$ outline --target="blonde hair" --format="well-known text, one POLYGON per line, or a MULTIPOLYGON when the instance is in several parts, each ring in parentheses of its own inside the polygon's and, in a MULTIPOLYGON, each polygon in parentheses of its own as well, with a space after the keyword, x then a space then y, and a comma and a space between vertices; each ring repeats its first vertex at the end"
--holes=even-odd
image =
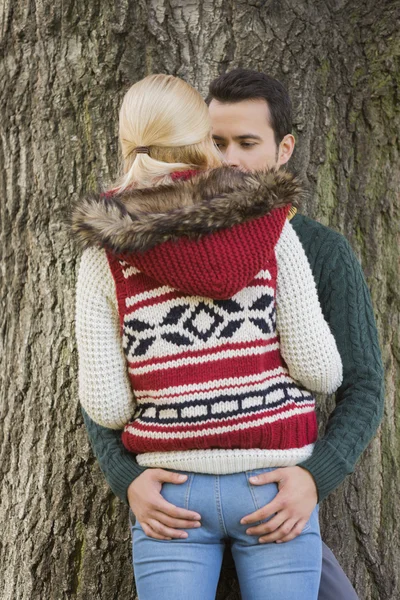
POLYGON ((119 116, 119 137, 123 159, 123 174, 113 188, 118 193, 132 186, 136 188, 158 185, 169 181, 172 172, 190 168, 207 169, 218 167, 222 164, 222 156, 212 140, 211 127, 207 106, 199 93, 191 86, 177 77, 161 74, 151 75, 132 85, 124 97, 119 116), (135 152, 135 148, 142 146, 149 147, 149 154, 135 152))

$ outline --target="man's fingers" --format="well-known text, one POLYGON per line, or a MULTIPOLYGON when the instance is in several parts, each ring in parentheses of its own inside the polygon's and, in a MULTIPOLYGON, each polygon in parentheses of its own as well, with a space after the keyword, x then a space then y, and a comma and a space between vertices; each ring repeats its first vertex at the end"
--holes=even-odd
POLYGON ((306 520, 302 520, 296 523, 296 524, 288 535, 282 538, 278 541, 278 543, 282 543, 287 542, 292 540, 296 537, 301 534, 307 522, 306 520))
POLYGON ((280 527, 289 517, 284 511, 281 511, 268 521, 259 525, 250 528, 246 530, 246 533, 250 535, 261 535, 268 534, 272 533, 280 527))
POLYGON ((155 469, 153 474, 156 480, 163 483, 166 482, 178 484, 183 484, 187 479, 189 477, 185 474, 181 474, 166 470, 162 469, 155 469))
POLYGON ((248 524, 263 520, 274 515, 284 508, 284 506, 280 499, 278 494, 271 502, 263 507, 252 513, 243 517, 240 522, 242 524, 248 524))
POLYGON ((141 522, 141 526, 146 536, 153 538, 162 540, 167 539, 171 539, 164 536, 159 534, 146 524, 144 523, 142 524, 141 522))
POLYGON ((158 521, 154 519, 149 519, 148 524, 151 529, 159 535, 165 537, 165 539, 180 538, 187 538, 188 536, 187 532, 183 531, 175 530, 167 527, 158 521))
POLYGON ((260 474, 255 476, 249 477, 249 483, 256 485, 264 485, 270 483, 279 483, 285 475, 285 469, 274 469, 276 470, 260 474))
POLYGON ((287 519, 280 527, 270 534, 264 535, 259 538, 259 543, 268 543, 275 542, 289 536, 296 524, 296 521, 293 519, 287 519))
POLYGON ((175 519, 169 516, 164 513, 159 511, 155 511, 152 517, 156 520, 168 527, 184 529, 188 528, 192 529, 193 528, 197 528, 201 525, 200 521, 196 520, 179 519, 175 519))
POLYGON ((160 498, 157 503, 155 507, 157 511, 164 513, 173 518, 177 519, 194 520, 198 521, 201 519, 201 515, 198 513, 178 507, 171 503, 167 501, 160 495, 160 498))

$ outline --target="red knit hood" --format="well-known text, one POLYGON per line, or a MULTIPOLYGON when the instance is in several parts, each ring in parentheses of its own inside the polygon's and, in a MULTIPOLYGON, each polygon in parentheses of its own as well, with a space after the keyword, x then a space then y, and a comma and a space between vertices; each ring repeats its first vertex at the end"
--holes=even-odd
POLYGON ((174 177, 174 183, 157 187, 127 191, 118 195, 101 193, 87 197, 72 212, 73 229, 83 246, 97 245, 103 247, 162 284, 189 294, 218 299, 229 298, 248 285, 260 270, 268 267, 268 261, 273 260, 275 247, 292 204, 297 204, 302 191, 298 180, 289 173, 272 171, 250 174, 225 167, 193 176, 193 172, 185 172, 174 177))

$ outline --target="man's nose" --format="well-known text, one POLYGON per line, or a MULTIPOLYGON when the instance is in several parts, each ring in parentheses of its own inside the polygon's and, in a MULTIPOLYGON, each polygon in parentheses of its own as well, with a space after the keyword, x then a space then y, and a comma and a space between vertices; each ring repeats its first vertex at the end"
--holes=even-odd
POLYGON ((240 164, 236 150, 231 146, 228 146, 225 151, 224 154, 224 159, 227 164, 232 167, 238 167, 241 165, 240 164))

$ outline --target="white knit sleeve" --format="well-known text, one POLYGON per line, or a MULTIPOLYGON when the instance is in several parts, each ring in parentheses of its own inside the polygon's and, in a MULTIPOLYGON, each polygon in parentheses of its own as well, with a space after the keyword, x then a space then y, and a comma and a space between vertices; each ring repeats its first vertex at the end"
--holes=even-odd
POLYGON ((321 393, 333 393, 342 383, 342 361, 335 340, 323 315, 317 293, 317 289, 309 263, 301 243, 289 221, 286 221, 280 238, 275 249, 278 266, 276 306, 277 304, 277 328, 280 339, 280 349, 291 376, 309 390, 321 393))
POLYGON ((126 360, 123 351, 119 326, 119 319, 115 285, 107 259, 105 251, 97 248, 89 248, 83 252, 79 268, 76 293, 76 333, 79 368, 79 396, 81 404, 93 421, 105 427, 120 430, 130 419, 134 411, 134 398, 127 372, 126 360))

